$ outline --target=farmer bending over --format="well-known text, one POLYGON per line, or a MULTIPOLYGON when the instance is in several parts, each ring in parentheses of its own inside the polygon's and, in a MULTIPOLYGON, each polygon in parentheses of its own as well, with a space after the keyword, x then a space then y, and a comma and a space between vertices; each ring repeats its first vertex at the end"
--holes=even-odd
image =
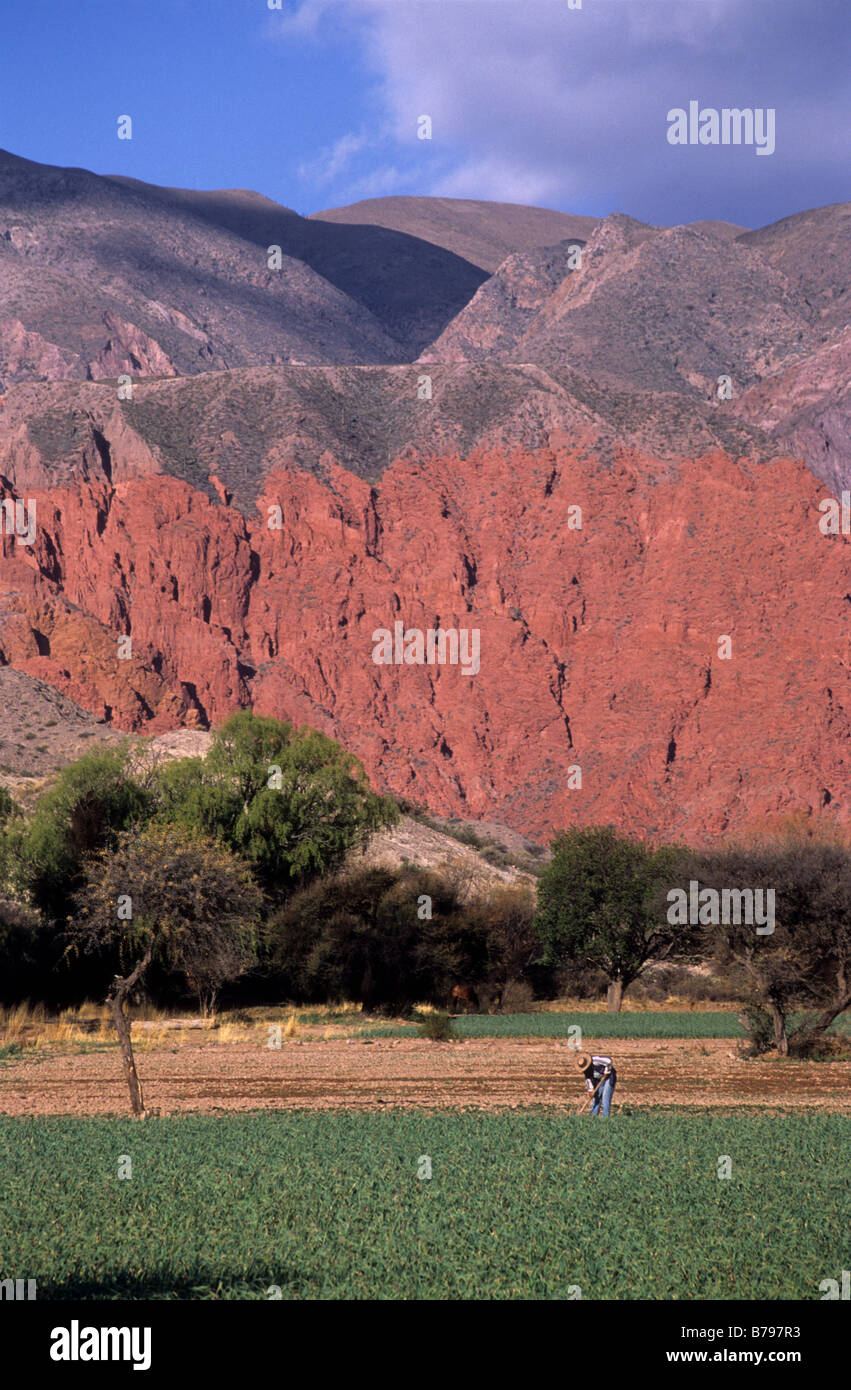
POLYGON ((612 1097, 616 1085, 617 1075, 611 1058, 603 1055, 590 1055, 582 1053, 577 1060, 577 1065, 584 1075, 587 1089, 593 1096, 590 1113, 593 1117, 601 1113, 604 1118, 609 1116, 612 1097))

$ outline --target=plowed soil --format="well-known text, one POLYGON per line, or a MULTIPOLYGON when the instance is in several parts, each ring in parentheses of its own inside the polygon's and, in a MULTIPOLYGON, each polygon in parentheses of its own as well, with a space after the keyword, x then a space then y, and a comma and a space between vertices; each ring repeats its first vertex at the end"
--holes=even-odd
MULTIPOLYGON (((424 1040, 286 1039, 279 1050, 244 1043, 183 1045, 141 1052, 137 1059, 147 1107, 160 1113, 331 1108, 370 1109, 385 1106, 439 1109, 497 1109, 544 1105, 567 1111, 580 1109, 583 1099, 582 1081, 575 1069, 575 1055, 562 1043, 500 1039, 437 1043, 424 1040)), ((851 1063, 740 1059, 729 1040, 640 1040, 619 1040, 613 1054, 618 1072, 615 1106, 751 1107, 755 1109, 816 1109, 851 1113, 851 1063)), ((0 1114, 126 1114, 129 1099, 117 1049, 16 1062, 0 1068, 0 1114)))

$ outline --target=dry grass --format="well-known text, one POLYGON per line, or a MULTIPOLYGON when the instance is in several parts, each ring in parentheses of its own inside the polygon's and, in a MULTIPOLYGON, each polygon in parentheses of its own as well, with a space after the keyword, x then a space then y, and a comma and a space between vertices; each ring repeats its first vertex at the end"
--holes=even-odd
MULTIPOLYGON (((692 997, 671 994, 663 1001, 653 1001, 642 998, 630 998, 628 993, 622 1002, 621 1013, 690 1012, 738 1012, 743 1004, 730 1001, 696 1000, 692 997)), ((556 1013, 568 1012, 607 1013, 606 998, 582 998, 575 996, 539 1002, 534 1005, 534 1011, 556 1013)))
MULTIPOLYGON (((38 1051, 77 1050, 93 1045, 114 1041, 115 1035, 110 1011, 106 1003, 88 1002, 53 1014, 41 1004, 34 1004, 27 1000, 14 1006, 0 1009, 0 1046, 14 1045, 38 1051)), ((136 1037, 143 1048, 150 1046, 148 1038, 156 1038, 160 1046, 171 1024, 169 1015, 149 1004, 145 1004, 132 1011, 132 1021, 137 1024, 136 1037), (144 1031, 140 1032, 139 1023, 144 1031)))
MULTIPOLYGON (((226 1046, 235 1043, 268 1046, 273 1035, 282 1040, 320 1039, 332 1041, 357 1035, 366 1022, 359 1004, 262 1006, 204 1015, 182 1011, 166 1011, 144 1000, 129 1009, 134 1050, 145 1053, 202 1045, 226 1046)), ((30 1054, 53 1055, 82 1053, 117 1044, 109 1007, 104 1003, 89 1002, 53 1014, 42 1005, 26 1001, 10 1008, 0 1008, 0 1049, 10 1046, 30 1054)))
MULTIPOLYGON (((329 1041, 356 1036, 367 1023, 359 1004, 260 1006, 203 1016, 161 1009, 146 1001, 129 1009, 134 1047, 144 1052, 190 1045, 226 1045, 238 1042, 267 1046, 276 1028, 279 1040, 322 1039, 329 1041)), ((10 1045, 40 1053, 79 1052, 116 1043, 109 1007, 104 1003, 89 1002, 52 1014, 42 1005, 25 1001, 13 1007, 0 1008, 0 1048, 10 1045)), ((702 1010, 722 1011, 726 1006, 672 996, 663 1003, 624 1000, 623 1013, 643 1013, 702 1010)), ((564 998, 536 1005, 537 1010, 549 1013, 606 1013, 605 1000, 564 998)), ((438 1012, 429 1004, 417 1005, 420 1017, 438 1012)))
POLYGON ((53 1015, 41 1004, 33 1004, 28 1000, 8 1008, 0 1008, 0 1046, 14 1045, 39 1050, 79 1045, 103 1038, 111 1031, 111 1022, 107 1005, 86 1004, 53 1015))

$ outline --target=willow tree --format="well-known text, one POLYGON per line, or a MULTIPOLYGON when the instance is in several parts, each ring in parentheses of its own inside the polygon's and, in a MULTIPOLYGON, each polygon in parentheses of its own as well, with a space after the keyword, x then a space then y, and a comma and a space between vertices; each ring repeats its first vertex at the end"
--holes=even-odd
POLYGON ((295 727, 288 722, 243 711, 233 714, 215 733, 207 756, 163 765, 154 779, 160 820, 187 825, 223 841, 232 851, 252 864, 259 882, 271 894, 306 886, 311 880, 338 867, 351 849, 364 841, 374 831, 399 820, 395 800, 373 792, 360 762, 333 740, 312 729, 295 727))

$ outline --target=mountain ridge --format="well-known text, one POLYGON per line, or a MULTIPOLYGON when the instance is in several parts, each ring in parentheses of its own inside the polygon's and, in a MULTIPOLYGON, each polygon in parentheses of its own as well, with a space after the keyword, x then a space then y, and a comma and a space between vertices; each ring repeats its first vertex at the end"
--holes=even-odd
POLYGON ((753 232, 714 222, 662 229, 617 213, 549 246, 528 242, 564 214, 410 203, 383 213, 460 245, 483 260, 514 229, 526 237, 492 272, 402 229, 305 218, 246 190, 175 190, 0 157, 0 493, 34 506, 33 544, 0 534, 0 667, 56 689, 110 729, 159 734, 206 729, 243 705, 317 726, 358 753, 376 785, 444 816, 500 823, 540 839, 568 824, 613 820, 634 834, 711 842, 759 815, 800 811, 851 821, 845 792, 851 719, 849 539, 822 532, 820 503, 850 482, 847 205, 810 210, 753 232), (450 665, 374 664, 374 631, 475 628, 481 639, 481 670, 472 680, 450 665), (282 245, 282 271, 266 269, 267 236, 282 245))

